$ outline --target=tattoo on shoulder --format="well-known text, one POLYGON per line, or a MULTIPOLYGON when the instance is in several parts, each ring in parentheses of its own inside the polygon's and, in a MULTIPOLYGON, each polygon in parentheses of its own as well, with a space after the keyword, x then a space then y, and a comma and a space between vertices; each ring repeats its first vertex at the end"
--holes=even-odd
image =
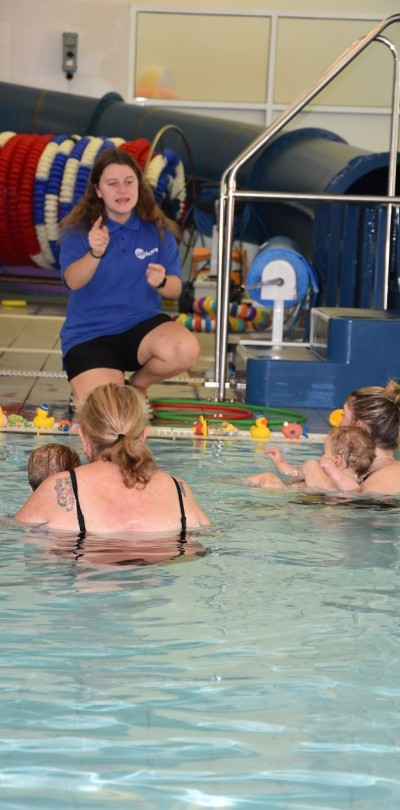
POLYGON ((56 479, 55 488, 57 499, 57 503, 61 508, 65 508, 67 512, 72 511, 75 505, 75 499, 70 478, 68 477, 65 477, 56 479))
POLYGON ((180 489, 183 496, 186 497, 185 487, 183 482, 182 481, 178 481, 178 484, 180 489))

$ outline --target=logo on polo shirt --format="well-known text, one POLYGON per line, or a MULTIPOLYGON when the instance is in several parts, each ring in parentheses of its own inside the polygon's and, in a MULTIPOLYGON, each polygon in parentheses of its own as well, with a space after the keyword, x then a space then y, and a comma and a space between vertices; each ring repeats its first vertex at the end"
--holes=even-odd
POLYGON ((149 251, 145 251, 144 249, 138 248, 135 251, 135 256, 139 259, 144 259, 151 256, 155 253, 158 253, 158 248, 156 247, 149 251))

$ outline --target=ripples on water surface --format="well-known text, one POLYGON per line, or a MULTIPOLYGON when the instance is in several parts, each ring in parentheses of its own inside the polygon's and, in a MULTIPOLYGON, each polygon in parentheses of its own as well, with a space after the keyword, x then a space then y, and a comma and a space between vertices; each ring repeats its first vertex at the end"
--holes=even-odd
MULTIPOLYGON (((129 810, 181 810, 188 808, 225 808, 398 810, 400 803, 399 561, 400 507, 396 502, 352 505, 325 504, 294 491, 271 494, 241 485, 238 476, 269 468, 256 443, 150 441, 160 466, 186 478, 214 522, 214 528, 193 539, 189 554, 183 554, 175 540, 167 548, 143 542, 92 539, 83 549, 74 538, 24 531, 8 518, 27 497, 26 460, 37 438, 5 435, 0 445, 1 545, 0 792, 2 810, 129 810)), ((321 448, 289 445, 284 453, 294 464, 321 448)))

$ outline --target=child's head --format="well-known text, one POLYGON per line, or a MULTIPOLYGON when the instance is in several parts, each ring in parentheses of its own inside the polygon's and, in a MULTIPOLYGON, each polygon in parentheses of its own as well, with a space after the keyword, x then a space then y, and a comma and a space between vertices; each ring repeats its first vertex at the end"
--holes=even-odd
POLYGON ((28 461, 28 476, 29 484, 33 491, 36 490, 42 481, 54 473, 67 471, 80 466, 80 457, 76 450, 60 443, 50 443, 35 449, 31 454, 28 461))
POLYGON ((327 435, 324 446, 325 453, 334 458, 337 466, 343 469, 348 469, 360 476, 366 473, 375 458, 375 441, 369 433, 360 427, 352 426, 346 426, 342 427, 334 428, 327 435))

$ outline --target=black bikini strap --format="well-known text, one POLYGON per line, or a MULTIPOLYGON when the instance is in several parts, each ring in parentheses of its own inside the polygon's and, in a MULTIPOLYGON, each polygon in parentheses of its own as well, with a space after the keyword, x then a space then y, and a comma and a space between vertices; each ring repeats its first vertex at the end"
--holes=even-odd
POLYGON ((70 473, 71 482, 75 498, 78 522, 80 533, 79 539, 84 539, 86 535, 86 528, 85 523, 84 516, 81 509, 78 496, 77 482, 75 470, 71 468, 70 473))
POLYGON ((74 550, 75 552, 74 557, 75 561, 77 561, 82 557, 84 556, 84 545, 85 533, 80 532, 78 535, 74 550))
POLYGON ((186 517, 181 489, 179 482, 172 475, 172 479, 174 482, 177 490, 180 508, 181 516, 181 529, 180 540, 185 542, 186 534, 186 529, 187 521, 186 517))

